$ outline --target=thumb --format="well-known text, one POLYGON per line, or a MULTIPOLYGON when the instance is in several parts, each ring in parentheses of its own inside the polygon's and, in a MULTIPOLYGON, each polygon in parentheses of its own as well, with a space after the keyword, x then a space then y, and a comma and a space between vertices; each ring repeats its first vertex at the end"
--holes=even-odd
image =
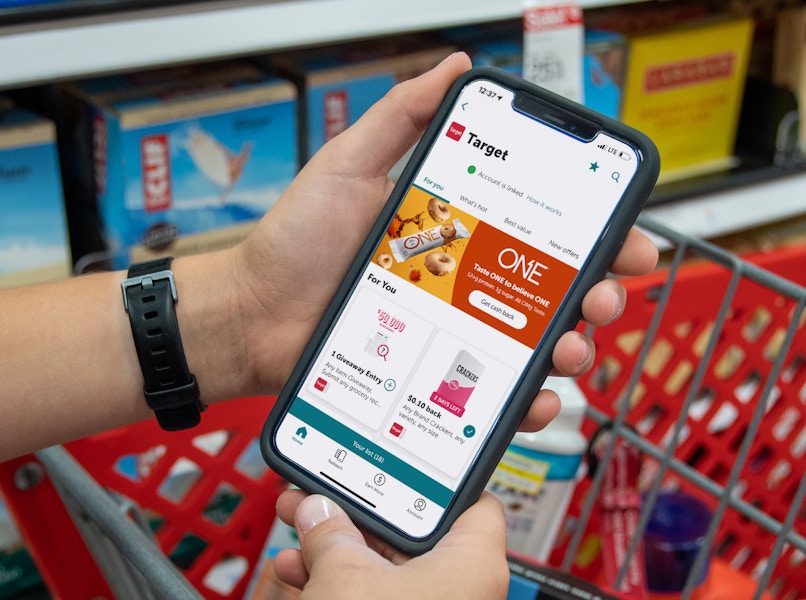
POLYGON ((333 563, 343 560, 346 555, 368 550, 363 536, 343 510, 331 500, 321 495, 312 495, 305 498, 298 507, 295 518, 295 523, 300 542, 303 561, 308 572, 312 577, 317 568, 328 570, 334 567, 333 563))
POLYGON ((456 78, 471 66, 470 58, 462 52, 456 52, 444 59, 439 65, 415 78, 398 83, 385 96, 366 111, 359 120, 341 135, 335 137, 330 145, 332 156, 348 165, 347 173, 360 169, 362 173, 381 173, 385 175, 404 154, 417 142, 432 119, 444 96, 456 78))

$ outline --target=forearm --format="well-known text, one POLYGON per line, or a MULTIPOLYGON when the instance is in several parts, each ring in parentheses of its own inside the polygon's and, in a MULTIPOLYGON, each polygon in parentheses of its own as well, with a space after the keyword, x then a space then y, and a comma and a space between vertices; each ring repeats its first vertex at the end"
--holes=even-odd
MULTIPOLYGON (((123 307, 120 283, 126 276, 124 271, 83 276, 47 285, 1 291, 0 296, 0 382, 0 421, 4 429, 0 441, 0 460, 50 445, 154 417, 143 396, 143 379, 133 342, 128 317, 123 307)), ((202 401, 207 404, 237 395, 237 390, 250 388, 237 366, 244 363, 234 350, 232 330, 234 299, 231 282, 227 280, 226 253, 175 260, 173 268, 178 291, 177 318, 189 366, 199 382, 202 401)))

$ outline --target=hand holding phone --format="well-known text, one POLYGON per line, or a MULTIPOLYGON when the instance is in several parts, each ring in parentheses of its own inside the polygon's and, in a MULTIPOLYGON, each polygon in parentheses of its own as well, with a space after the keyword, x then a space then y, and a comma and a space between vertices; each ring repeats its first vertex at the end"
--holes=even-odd
POLYGON ((304 488, 334 496, 357 522, 405 552, 418 553, 430 548, 464 509, 475 500, 550 369, 552 349, 561 335, 576 325, 585 293, 604 275, 657 178, 658 160, 654 147, 642 134, 498 71, 479 68, 460 76, 425 135, 268 419, 262 438, 263 455, 274 469, 304 488))

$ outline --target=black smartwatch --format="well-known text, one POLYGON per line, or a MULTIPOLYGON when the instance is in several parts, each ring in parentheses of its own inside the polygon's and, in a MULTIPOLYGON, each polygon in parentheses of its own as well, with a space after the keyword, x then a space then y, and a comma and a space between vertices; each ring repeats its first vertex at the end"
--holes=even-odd
POLYGON ((199 423, 204 406, 200 401, 199 389, 195 378, 188 368, 179 331, 175 308, 178 298, 173 274, 170 269, 172 258, 165 258, 132 265, 128 270, 127 279, 122 282, 124 308, 128 313, 135 346, 144 379, 144 393, 148 406, 155 411, 157 421, 164 430, 174 431, 190 428, 199 423))

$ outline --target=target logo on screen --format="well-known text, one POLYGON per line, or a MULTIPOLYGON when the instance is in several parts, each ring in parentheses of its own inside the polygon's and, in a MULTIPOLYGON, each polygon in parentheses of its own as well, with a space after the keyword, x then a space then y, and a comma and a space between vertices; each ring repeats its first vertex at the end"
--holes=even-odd
POLYGON ((460 140, 466 128, 462 125, 456 122, 452 122, 447 131, 446 136, 456 141, 460 140))

